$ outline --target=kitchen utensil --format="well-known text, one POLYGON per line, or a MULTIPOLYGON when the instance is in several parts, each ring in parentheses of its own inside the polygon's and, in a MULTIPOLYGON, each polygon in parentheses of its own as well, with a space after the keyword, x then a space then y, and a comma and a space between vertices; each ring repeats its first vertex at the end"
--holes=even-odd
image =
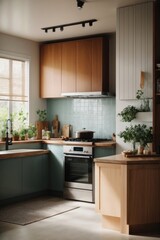
POLYGON ((80 130, 82 131, 76 131, 75 136, 75 138, 86 139, 92 139, 94 134, 94 131, 84 130, 80 130))
POLYGON ((62 130, 62 134, 63 138, 69 138, 70 136, 70 131, 71 125, 69 125, 65 124, 64 126, 63 124, 62 130))

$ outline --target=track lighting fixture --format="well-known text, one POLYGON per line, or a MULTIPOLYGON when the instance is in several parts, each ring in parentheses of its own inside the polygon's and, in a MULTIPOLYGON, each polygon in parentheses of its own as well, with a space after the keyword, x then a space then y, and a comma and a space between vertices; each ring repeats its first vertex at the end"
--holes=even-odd
POLYGON ((60 25, 55 26, 40 28, 46 32, 44 33, 48 33, 48 30, 52 30, 54 33, 58 27, 60 30, 61 31, 65 30, 64 29, 64 27, 76 25, 82 25, 82 27, 85 27, 88 22, 89 26, 92 26, 94 21, 95 22, 98 20, 96 19, 89 19, 91 20, 87 20, 78 22, 75 22, 71 23, 60 25))
POLYGON ((85 0, 77 0, 77 6, 80 10, 82 8, 85 2, 85 0))

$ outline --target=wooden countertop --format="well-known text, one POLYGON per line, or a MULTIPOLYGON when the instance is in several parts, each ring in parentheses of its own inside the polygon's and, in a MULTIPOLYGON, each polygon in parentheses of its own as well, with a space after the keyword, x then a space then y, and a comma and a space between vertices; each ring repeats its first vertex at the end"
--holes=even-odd
POLYGON ((137 156, 133 157, 134 156, 130 157, 126 157, 121 154, 117 154, 119 155, 106 156, 108 157, 95 158, 94 161, 96 163, 103 163, 118 164, 122 164, 126 165, 133 164, 145 164, 143 163, 147 164, 160 163, 160 155, 154 155, 153 153, 153 156, 147 155, 149 156, 145 155, 141 156, 143 157, 135 157, 137 156))
POLYGON ((47 154, 49 153, 49 150, 39 149, 15 149, 13 150, 8 150, 0 151, 0 159, 5 159, 12 158, 21 157, 34 156, 38 155, 47 154))
POLYGON ((86 146, 101 147, 114 147, 116 146, 116 142, 114 141, 104 141, 95 143, 89 142, 74 142, 62 140, 61 138, 53 138, 49 140, 41 140, 45 143, 48 144, 63 145, 71 145, 86 146))

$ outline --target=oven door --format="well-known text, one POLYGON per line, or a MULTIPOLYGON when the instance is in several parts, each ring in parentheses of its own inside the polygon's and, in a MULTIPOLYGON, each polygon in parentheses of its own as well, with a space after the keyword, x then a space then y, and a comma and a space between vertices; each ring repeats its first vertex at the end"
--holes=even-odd
POLYGON ((92 156, 70 155, 65 155, 65 186, 68 187, 79 188, 84 189, 88 189, 92 190, 92 184, 93 164, 93 160, 92 156))

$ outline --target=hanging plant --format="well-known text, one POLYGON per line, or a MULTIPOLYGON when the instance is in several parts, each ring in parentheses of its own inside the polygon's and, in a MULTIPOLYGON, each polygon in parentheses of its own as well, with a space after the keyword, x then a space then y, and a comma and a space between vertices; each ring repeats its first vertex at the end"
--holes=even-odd
POLYGON ((118 112, 118 116, 120 116, 122 121, 125 122, 130 122, 134 119, 136 118, 137 111, 138 112, 140 111, 135 107, 130 105, 126 107, 119 113, 118 112))

